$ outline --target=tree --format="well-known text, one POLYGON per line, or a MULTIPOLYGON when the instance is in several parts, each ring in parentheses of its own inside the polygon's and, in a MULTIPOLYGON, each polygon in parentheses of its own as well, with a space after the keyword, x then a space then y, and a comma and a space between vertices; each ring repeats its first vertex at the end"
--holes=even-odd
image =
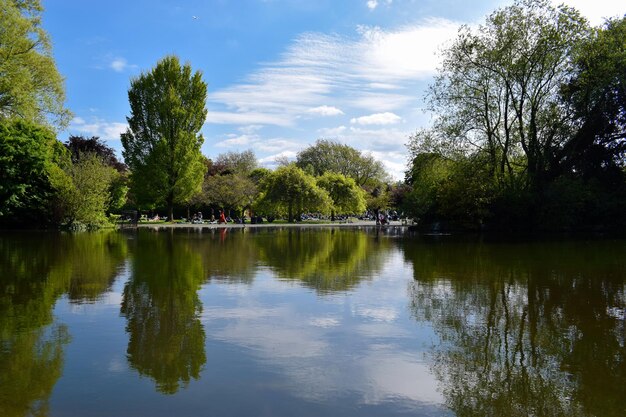
POLYGON ((219 154, 215 162, 215 165, 219 166, 222 170, 227 172, 244 175, 247 175, 259 166, 255 155, 252 149, 240 152, 228 152, 224 154, 219 154))
POLYGON ((327 191, 332 200, 331 215, 331 220, 335 221, 335 214, 352 214, 363 213, 366 209, 365 191, 358 187, 353 179, 337 173, 328 172, 316 179, 317 186, 327 191))
POLYGON ((53 198, 59 185, 69 180, 60 167, 69 163, 66 151, 61 143, 56 140, 52 132, 48 129, 25 121, 17 120, 13 121, 0 121, 0 222, 6 224, 43 225, 52 218, 50 211, 53 198))
POLYGON ((561 87, 574 70, 572 50, 590 33, 585 21, 575 9, 564 6, 553 7, 548 0, 518 0, 513 5, 497 10, 487 18, 486 22, 475 30, 468 27, 462 28, 457 39, 444 53, 442 67, 429 93, 431 110, 439 116, 434 128, 443 139, 455 141, 461 149, 484 151, 489 157, 489 167, 495 180, 503 186, 519 172, 525 176, 525 186, 535 190, 541 190, 551 167, 553 153, 561 147, 570 132, 569 117, 560 104, 559 95, 561 87))
POLYGON ((206 168, 200 150, 204 139, 199 132, 204 123, 207 112, 205 106, 207 87, 198 71, 193 74, 189 63, 181 67, 178 57, 169 56, 162 59, 151 71, 133 79, 128 93, 131 110, 131 116, 127 118, 129 127, 121 138, 124 149, 123 155, 131 171, 131 182, 133 190, 139 202, 150 204, 167 204, 170 221, 173 217, 173 205, 186 202, 200 190, 206 168))
POLYGON ((62 222, 72 228, 80 228, 85 227, 89 229, 99 228, 107 223, 106 212, 111 202, 111 186, 120 174, 113 168, 107 165, 95 154, 86 154, 77 162, 67 167, 67 173, 71 179, 71 183, 59 191, 59 202, 62 212, 62 222))
POLYGON ((53 57, 50 39, 41 26, 41 14, 43 9, 39 0, 0 0, 0 120, 17 117, 33 122, 59 128, 67 126, 71 114, 64 106, 65 94, 63 79, 56 67, 53 57))
POLYGON ((210 176, 206 178, 203 186, 202 202, 210 206, 217 206, 221 208, 233 209, 239 214, 252 204, 257 194, 257 188, 253 181, 247 177, 235 174, 220 175, 210 176))
POLYGON ((314 145, 310 146, 302 151, 297 155, 296 165, 302 169, 315 176, 320 176, 328 172, 335 172, 351 178, 355 181, 358 186, 363 186, 373 181, 384 181, 387 175, 381 162, 376 160, 371 155, 363 154, 359 151, 347 145, 328 140, 318 140, 314 145))
POLYGON ((295 216, 307 211, 326 212, 332 204, 332 202, 327 192, 317 186, 313 177, 307 174, 301 169, 294 165, 285 166, 277 169, 265 178, 261 186, 262 194, 256 205, 261 209, 259 211, 271 212, 277 214, 287 214, 289 223, 294 221, 295 216))
POLYGON ((88 138, 81 136, 77 136, 71 135, 68 139, 65 144, 71 154, 71 160, 75 163, 88 154, 95 154, 107 165, 115 169, 119 172, 126 172, 126 166, 118 160, 114 149, 105 144, 99 137, 95 136, 88 138))
POLYGON ((623 165, 626 150, 626 18, 607 20, 603 27, 595 29, 591 37, 584 40, 575 53, 574 61, 576 69, 574 75, 561 91, 564 104, 571 110, 577 129, 572 136, 555 157, 559 163, 556 175, 573 171, 589 176, 596 176, 611 169, 616 173, 616 166, 623 165))
POLYGON ((114 150, 103 142, 99 137, 86 138, 82 136, 70 136, 65 144, 66 148, 70 151, 72 161, 75 165, 78 164, 86 158, 91 159, 95 156, 101 162, 96 169, 101 170, 101 164, 115 169, 118 173, 110 172, 104 177, 110 176, 109 180, 109 189, 106 191, 107 195, 105 208, 108 210, 119 210, 126 204, 128 191, 128 177, 126 165, 118 160, 114 150))

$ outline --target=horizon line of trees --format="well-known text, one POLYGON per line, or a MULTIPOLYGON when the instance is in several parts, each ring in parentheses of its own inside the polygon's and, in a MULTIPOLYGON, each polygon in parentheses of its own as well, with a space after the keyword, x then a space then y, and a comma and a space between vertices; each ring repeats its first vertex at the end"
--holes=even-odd
POLYGON ((626 230, 626 111, 626 18, 608 20, 595 29, 573 8, 553 5, 547 0, 515 0, 512 5, 495 10, 478 28, 462 27, 453 43, 442 51, 443 62, 427 95, 430 111, 437 116, 430 128, 417 131, 408 142, 410 161, 404 183, 391 184, 380 161, 345 144, 323 138, 301 151, 294 162, 284 162, 274 171, 259 167, 253 151, 229 152, 211 161, 200 152, 204 139, 200 131, 206 117, 207 86, 200 73, 174 56, 165 56, 151 69, 132 79, 128 94, 130 109, 127 131, 121 135, 125 165, 116 159, 114 151, 96 137, 71 136, 64 145, 56 139, 56 130, 65 128, 71 114, 64 107, 63 81, 54 64, 49 37, 41 27, 42 6, 38 0, 23 2, 1 0, 0 53, 3 57, 0 95, 0 227, 62 225, 72 228, 97 228, 109 223, 108 215, 124 208, 165 209, 171 221, 177 209, 218 208, 297 220, 303 212, 323 212, 334 216, 392 207, 418 219, 422 227, 480 230, 626 230))

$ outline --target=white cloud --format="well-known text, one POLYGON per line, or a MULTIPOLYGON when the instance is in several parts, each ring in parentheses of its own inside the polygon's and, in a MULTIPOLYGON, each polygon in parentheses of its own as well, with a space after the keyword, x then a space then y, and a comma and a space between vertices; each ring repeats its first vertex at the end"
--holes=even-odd
POLYGON ((128 127, 127 123, 113 122, 107 122, 98 118, 92 118, 88 121, 79 117, 75 117, 71 122, 68 131, 71 134, 83 134, 91 136, 96 136, 104 140, 119 140, 121 133, 125 132, 128 127))
POLYGON ((624 5, 623 1, 607 0, 596 0, 592 1, 586 0, 553 0, 553 4, 556 5, 564 3, 577 9, 594 25, 598 25, 602 23, 605 18, 617 17, 622 17, 626 12, 626 8, 624 5))
POLYGON ((378 113, 366 116, 351 119, 351 124, 370 125, 386 125, 398 123, 402 119, 397 115, 390 112, 386 112, 384 113, 378 113))
MULTIPOLYGON (((366 3, 367 7, 371 10, 375 10, 378 6, 379 4, 378 0, 368 0, 366 3)), ((385 0, 386 5, 388 6, 392 4, 393 0, 385 0)))
POLYGON ((115 72, 119 72, 120 73, 125 71, 128 69, 133 69, 138 67, 135 65, 128 64, 127 60, 125 58, 121 57, 116 57, 112 59, 112 60, 109 64, 109 68, 113 69, 115 72))
POLYGON ((277 160, 282 159, 286 159, 290 161, 296 160, 297 152, 293 151, 283 151, 258 159, 260 165, 273 169, 278 166, 277 160))
POLYGON ((331 106, 323 105, 307 110, 307 114, 308 113, 314 114, 322 116, 327 116, 344 115, 345 113, 341 110, 338 108, 331 106))

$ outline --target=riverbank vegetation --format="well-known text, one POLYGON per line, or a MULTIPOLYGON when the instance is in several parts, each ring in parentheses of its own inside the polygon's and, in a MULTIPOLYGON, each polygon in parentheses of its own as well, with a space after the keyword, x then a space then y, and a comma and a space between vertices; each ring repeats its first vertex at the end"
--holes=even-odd
POLYGON ((607 20, 600 28, 591 28, 576 10, 565 6, 554 7, 546 0, 527 0, 495 11, 477 28, 463 27, 454 41, 443 53, 443 62, 427 98, 435 119, 431 128, 418 131, 408 140, 411 163, 405 179, 412 187, 405 206, 426 225, 435 224, 452 229, 525 230, 556 231, 625 229, 626 223, 622 214, 626 208, 626 179, 624 167, 626 128, 626 19, 607 20))
POLYGON ((492 13, 480 27, 461 27, 457 37, 442 52, 442 63, 427 96, 433 126, 417 131, 408 140, 409 163, 404 182, 393 183, 381 162, 368 154, 334 140, 320 139, 299 153, 294 161, 281 160, 274 171, 260 166, 252 150, 225 153, 212 160, 200 153, 204 138, 200 131, 206 119, 207 86, 200 73, 174 56, 165 56, 152 69, 131 80, 128 96, 130 107, 127 130, 122 136, 124 163, 118 161, 113 150, 97 138, 71 137, 63 144, 55 136, 66 127, 71 113, 64 107, 63 81, 55 66, 49 39, 40 24, 42 9, 39 1, 20 2, 1 0, 0 54, 6 58, 0 65, 0 227, 64 227, 72 229, 97 228, 111 224, 108 215, 124 209, 164 215, 170 220, 201 211, 208 217, 222 209, 233 217, 260 216, 296 221, 306 212, 335 216, 394 209, 416 219, 424 229, 524 231, 626 230, 626 175, 624 160, 626 145, 626 19, 611 19, 595 29, 573 8, 552 5, 546 0, 519 0, 492 13))

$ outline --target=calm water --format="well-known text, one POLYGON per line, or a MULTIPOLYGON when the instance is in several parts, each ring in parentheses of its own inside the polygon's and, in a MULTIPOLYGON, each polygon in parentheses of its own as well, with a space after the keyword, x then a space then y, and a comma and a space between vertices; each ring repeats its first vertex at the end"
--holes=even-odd
POLYGON ((626 416, 626 241, 590 241, 527 243, 482 242, 475 239, 405 236, 395 230, 207 230, 192 229, 68 235, 27 233, 0 235, 0 416, 397 416, 626 416))

